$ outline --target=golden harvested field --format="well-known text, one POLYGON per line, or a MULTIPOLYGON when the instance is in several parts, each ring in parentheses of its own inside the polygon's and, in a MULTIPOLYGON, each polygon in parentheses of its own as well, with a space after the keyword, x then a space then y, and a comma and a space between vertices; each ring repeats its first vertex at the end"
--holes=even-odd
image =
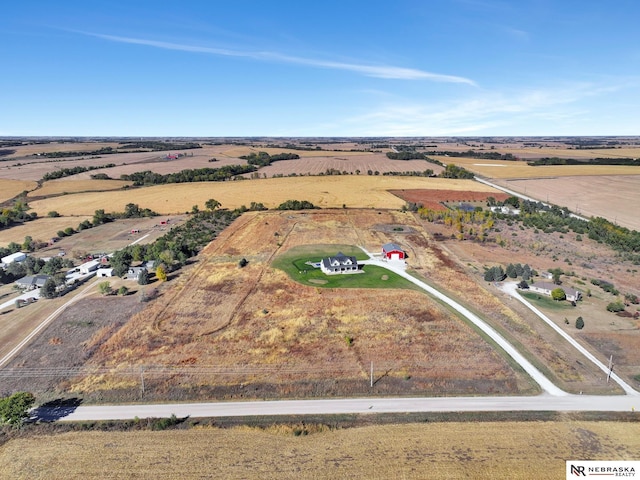
MULTIPOLYGON (((57 232, 68 227, 76 228, 83 220, 92 220, 92 215, 81 215, 72 217, 58 217, 54 218, 44 217, 14 226, 9 229, 0 229, 0 246, 5 246, 12 242, 22 243, 26 236, 30 236, 35 240, 39 240, 44 242, 48 242, 50 238, 57 236, 57 232)), ((47 212, 37 212, 41 215, 46 215, 47 212)))
POLYGON ((7 147, 12 150, 16 150, 16 152, 4 158, 10 159, 34 155, 40 153, 62 152, 83 151, 94 151, 106 147, 118 148, 119 143, 115 142, 87 142, 85 143, 79 142, 67 143, 53 142, 49 143, 35 144, 12 147, 7 147))
POLYGON ((382 173, 387 172, 409 172, 414 171, 423 172, 429 168, 436 174, 444 170, 441 166, 421 160, 412 160, 404 161, 387 159, 386 155, 378 153, 374 154, 353 152, 351 156, 342 156, 340 152, 333 156, 323 156, 305 157, 295 160, 278 161, 259 170, 269 177, 276 175, 286 176, 293 172, 300 175, 317 175, 322 174, 331 169, 352 174, 360 173, 364 176, 369 171, 382 173))
POLYGON ((637 460, 640 456, 640 423, 569 421, 559 422, 518 422, 430 423, 376 426, 321 431, 307 435, 293 436, 291 429, 280 427, 261 429, 242 427, 223 429, 208 427, 169 431, 93 432, 76 432, 11 440, 0 448, 0 476, 17 480, 110 478, 114 479, 201 478, 248 479, 334 479, 338 478, 361 479, 437 478, 460 479, 564 479, 565 460, 637 460))
MULTIPOLYGON (((456 393, 510 393, 535 391, 526 377, 511 368, 505 359, 463 322, 421 292, 389 289, 324 289, 299 285, 269 264, 276 255, 298 245, 358 244, 377 252, 386 241, 403 241, 417 266, 442 270, 436 258, 426 253, 424 233, 410 215, 396 211, 348 210, 333 211, 247 213, 237 220, 201 253, 200 262, 168 285, 162 296, 133 318, 108 340, 84 347, 95 352, 86 366, 121 368, 140 365, 160 365, 181 367, 178 377, 148 375, 146 399, 280 397, 370 394, 368 379, 369 363, 374 360, 379 381, 373 390, 377 393, 451 394, 456 393), (390 226, 408 223, 407 229, 395 236, 390 226), (248 266, 238 269, 240 258, 247 258, 248 266), (221 375, 214 373, 212 367, 226 371, 221 375)), ((89 376, 70 382, 70 391, 118 396, 116 385, 125 396, 139 393, 137 378, 124 380, 116 373, 106 376, 89 376)))
POLYGON ((76 179, 72 180, 66 179, 59 179, 46 182, 41 188, 29 192, 28 197, 38 197, 54 195, 58 195, 66 193, 72 194, 73 193, 93 191, 104 191, 121 189, 123 186, 132 184, 132 182, 116 180, 82 180, 76 179))
POLYGON ((19 194, 26 190, 31 190, 37 187, 37 183, 33 181, 17 180, 0 178, 0 202, 3 202, 13 198, 19 194))
POLYGON ((302 158, 309 157, 317 157, 350 156, 355 155, 359 156, 366 155, 373 155, 369 152, 357 151, 354 152, 350 151, 312 150, 303 150, 279 148, 263 147, 235 146, 224 150, 220 153, 225 156, 239 158, 237 157, 248 155, 251 153, 257 153, 261 151, 267 152, 269 155, 273 155, 281 153, 293 153, 298 155, 302 158))
POLYGON ((444 163, 453 163, 485 177, 497 179, 516 178, 550 178, 570 176, 591 176, 614 175, 640 175, 640 166, 602 165, 568 165, 546 166, 530 166, 525 162, 519 161, 488 160, 473 158, 443 157, 436 157, 444 163))
POLYGON ((417 189, 435 189, 498 192, 492 188, 470 180, 456 180, 435 178, 353 175, 314 177, 295 177, 224 182, 211 182, 163 185, 115 192, 93 192, 62 196, 29 202, 32 209, 38 212, 58 211, 61 215, 92 215, 98 209, 109 211, 123 211, 126 203, 136 203, 142 208, 149 208, 161 214, 183 213, 190 210, 194 204, 203 208, 206 200, 213 198, 221 202, 223 207, 233 209, 243 205, 248 206, 252 201, 261 202, 270 209, 289 199, 307 200, 323 208, 340 208, 344 205, 350 208, 399 208, 406 203, 386 190, 417 189))
POLYGON ((496 181, 495 183, 532 197, 558 205, 565 206, 575 213, 586 217, 597 216, 605 218, 620 225, 631 229, 640 230, 640 217, 633 206, 640 205, 640 167, 635 167, 639 172, 635 175, 568 176, 555 178, 533 179, 515 179, 496 181))

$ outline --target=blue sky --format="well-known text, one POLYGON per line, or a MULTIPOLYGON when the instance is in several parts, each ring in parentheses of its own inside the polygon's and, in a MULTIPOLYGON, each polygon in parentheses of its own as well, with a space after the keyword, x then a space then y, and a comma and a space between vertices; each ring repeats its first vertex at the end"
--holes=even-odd
POLYGON ((287 2, 246 0, 161 2, 141 1, 25 1, 4 3, 0 28, 0 135, 147 136, 414 136, 551 135, 640 135, 640 2, 629 0, 606 2, 599 0, 432 0, 287 2))

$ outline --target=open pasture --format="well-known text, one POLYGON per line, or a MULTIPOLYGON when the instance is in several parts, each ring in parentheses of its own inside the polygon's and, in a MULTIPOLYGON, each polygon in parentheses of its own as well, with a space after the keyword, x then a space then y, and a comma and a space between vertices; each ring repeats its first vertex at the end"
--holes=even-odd
POLYGON ((577 176, 629 175, 640 175, 640 166, 604 165, 562 165, 530 166, 524 161, 487 160, 474 158, 452 157, 434 157, 445 163, 455 164, 482 176, 495 179, 519 179, 540 178, 547 179, 556 177, 577 176))
POLYGON ((274 208, 284 201, 292 199, 307 200, 323 208, 381 208, 400 208, 406 202, 391 194, 387 190, 416 189, 439 189, 490 192, 499 192, 492 188, 470 180, 457 180, 434 178, 355 175, 275 178, 224 182, 208 182, 164 185, 111 192, 92 192, 61 196, 30 202, 30 206, 37 212, 57 211, 63 215, 92 215, 98 209, 109 211, 124 211, 125 204, 134 203, 162 214, 183 213, 190 210, 194 204, 203 209, 206 200, 213 198, 221 202, 223 207, 233 209, 242 205, 249 206, 252 201, 261 202, 268 208, 274 208))
POLYGON ((640 425, 636 423, 603 421, 567 421, 526 422, 437 422, 371 426, 332 430, 319 426, 308 435, 294 436, 293 428, 274 426, 263 429, 244 427, 225 429, 207 427, 168 431, 78 432, 13 439, 0 448, 0 475, 6 478, 30 480, 56 478, 74 479, 99 478, 127 479, 188 478, 262 479, 267 478, 292 479, 308 478, 321 479, 421 478, 478 479, 564 479, 566 459, 611 460, 636 460, 640 451, 640 425))
POLYGON ((423 206, 432 210, 448 210, 442 202, 485 202, 490 196, 499 201, 504 201, 511 195, 503 193, 467 191, 437 190, 428 189, 422 190, 415 190, 392 190, 389 192, 408 202, 410 202, 423 205, 423 206))
MULTIPOLYGON (((299 285, 271 264, 272 260, 305 245, 364 245, 371 251, 378 251, 383 243, 395 239, 380 226, 402 224, 406 213, 346 210, 337 212, 265 212, 244 214, 202 252, 199 263, 170 283, 162 295, 102 344, 84 346, 95 352, 86 367, 130 368, 140 364, 149 366, 145 398, 153 399, 274 397, 411 393, 513 393, 533 390, 527 379, 465 323, 423 293, 404 289, 332 288, 299 285), (177 367, 176 376, 153 376, 152 365, 177 367), (376 384, 372 391, 367 378, 371 361, 376 362, 376 384), (249 262, 243 269, 237 265, 242 257, 249 262)), ((78 377, 68 388, 86 395, 137 397, 140 389, 136 378, 125 386, 116 372, 111 375, 78 377)))

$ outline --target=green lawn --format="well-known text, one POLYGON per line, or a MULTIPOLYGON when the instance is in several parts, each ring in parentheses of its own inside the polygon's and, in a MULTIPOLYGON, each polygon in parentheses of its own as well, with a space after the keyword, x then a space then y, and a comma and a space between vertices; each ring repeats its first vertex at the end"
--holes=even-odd
POLYGON ((535 306, 539 308, 553 310, 558 310, 573 309, 571 303, 565 300, 563 301, 556 301, 549 297, 545 295, 533 292, 524 292, 519 290, 520 295, 522 296, 535 306))
POLYGON ((381 267, 369 265, 363 266, 362 273, 350 274, 325 275, 320 269, 306 264, 306 262, 318 262, 327 257, 336 255, 339 251, 348 256, 355 256, 358 261, 368 259, 367 255, 359 248, 349 245, 306 245, 295 247, 275 258, 272 263, 274 267, 284 271, 294 280, 305 285, 326 288, 399 288, 421 290, 409 281, 381 267))

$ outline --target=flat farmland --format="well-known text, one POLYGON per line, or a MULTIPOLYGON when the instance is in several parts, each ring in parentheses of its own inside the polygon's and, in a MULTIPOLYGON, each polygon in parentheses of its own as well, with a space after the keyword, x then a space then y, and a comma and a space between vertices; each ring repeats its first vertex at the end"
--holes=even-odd
POLYGON ((627 228, 640 230, 640 217, 635 209, 629 207, 633 205, 640 205, 640 173, 635 175, 568 176, 555 178, 533 179, 516 179, 502 180, 496 183, 529 196, 558 205, 565 206, 574 212, 587 217, 594 216, 600 216, 627 228))
POLYGON ((76 432, 14 439, 0 447, 0 474, 6 478, 31 480, 55 478, 75 479, 98 478, 128 479, 187 478, 261 479, 266 478, 293 479, 307 478, 322 479, 348 478, 353 479, 389 478, 512 479, 564 479, 565 459, 616 460, 636 460, 640 451, 640 425, 636 423, 601 421, 595 422, 566 420, 542 422, 437 422, 372 426, 333 430, 319 428, 308 435, 293 436, 293 428, 275 426, 264 429, 241 427, 226 429, 207 427, 168 431, 94 432, 76 432))
MULTIPOLYGON (((71 392, 83 392, 84 398, 136 398, 140 391, 137 377, 126 381, 117 375, 118 370, 145 365, 145 399, 289 397, 371 394, 369 379, 370 361, 376 365, 374 393, 467 394, 533 392, 535 388, 471 328, 424 294, 415 291, 391 289, 330 289, 302 286, 271 266, 271 260, 296 246, 334 243, 364 245, 375 252, 390 239, 388 226, 406 223, 407 213, 347 210, 335 212, 263 212, 243 215, 201 253, 201 261, 167 285, 160 297, 108 339, 97 345, 84 345, 94 353, 86 368, 112 369, 113 373, 78 377, 65 386, 71 392), (153 373, 159 366, 169 367, 175 372, 153 373), (238 268, 240 258, 248 259, 247 267, 238 268)), ((412 247, 418 265, 432 265, 432 257, 420 259, 420 249, 412 247)), ((412 235, 421 238, 412 221, 412 235)))
POLYGON ((58 179, 50 181, 44 183, 42 187, 30 191, 27 195, 28 198, 67 194, 92 191, 100 191, 117 190, 121 189, 125 186, 130 186, 133 182, 117 180, 88 180, 76 179, 72 180, 66 179, 58 179))
POLYGON ((260 170, 268 176, 281 175, 286 176, 291 173, 295 173, 299 175, 317 175, 322 174, 329 170, 335 170, 352 174, 360 173, 364 175, 369 171, 382 173, 389 172, 403 172, 414 171, 423 172, 429 168, 436 174, 444 170, 441 166, 422 160, 390 160, 382 153, 348 152, 337 152, 332 156, 326 156, 326 152, 321 152, 325 155, 316 155, 309 157, 301 155, 301 159, 275 162, 269 166, 260 170), (350 155, 343 155, 343 153, 350 153, 350 155))
POLYGON ((252 201, 261 202, 270 209, 289 199, 307 200, 323 208, 340 208, 344 205, 349 208, 401 208, 405 202, 387 190, 420 189, 460 190, 498 193, 495 189, 471 180, 457 180, 437 178, 353 175, 275 178, 224 182, 208 182, 164 185, 111 192, 92 192, 61 196, 33 201, 28 203, 34 211, 41 212, 56 211, 63 215, 92 215, 98 209, 109 211, 124 211, 125 204, 136 203, 142 208, 148 208, 162 214, 183 213, 190 210, 194 204, 203 208, 206 200, 213 198, 221 202, 223 207, 233 209, 242 205, 249 206, 252 201))
POLYGON ((407 202, 412 202, 417 204, 421 204, 425 207, 434 210, 439 210, 443 211, 448 209, 441 202, 485 202, 489 197, 493 197, 496 201, 505 201, 510 195, 500 192, 501 193, 468 191, 436 190, 419 190, 390 190, 391 193, 399 197, 407 202))
MULTIPOLYGON (((47 242, 53 237, 57 236, 57 232, 68 227, 76 228, 78 224, 85 220, 91 220, 93 216, 85 215, 70 217, 59 217, 51 218, 44 216, 35 220, 19 224, 7 229, 0 229, 0 246, 5 247, 11 242, 22 243, 27 235, 33 238, 31 239, 47 242)), ((46 215, 47 212, 37 212, 41 215, 46 215)))
POLYGON ((26 191, 34 189, 37 185, 36 182, 32 181, 9 179, 0 178, 0 203, 11 199, 26 190, 26 191))
POLYGON ((548 179, 557 177, 576 176, 632 175, 640 175, 640 166, 604 165, 562 165, 530 166, 524 161, 487 160, 474 158, 442 157, 434 157, 445 163, 450 163, 461 166, 477 174, 494 179, 520 179, 539 178, 548 179))

